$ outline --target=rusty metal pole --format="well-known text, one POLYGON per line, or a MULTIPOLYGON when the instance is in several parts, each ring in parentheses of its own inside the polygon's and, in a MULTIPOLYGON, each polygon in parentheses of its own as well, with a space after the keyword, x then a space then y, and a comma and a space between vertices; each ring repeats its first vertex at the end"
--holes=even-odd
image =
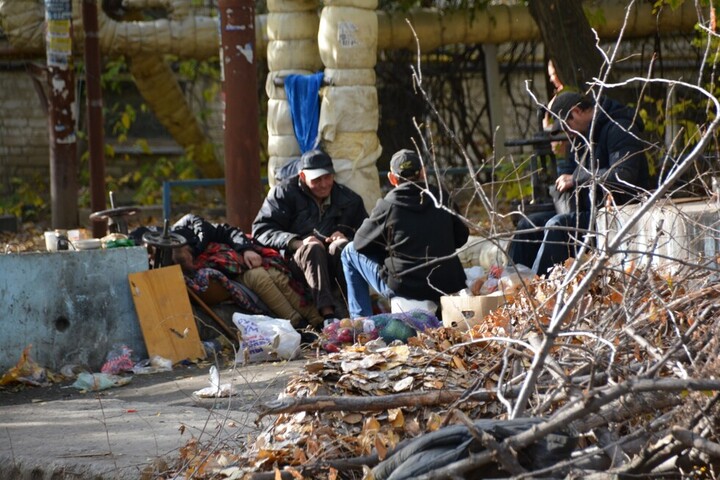
MULTIPOLYGON (((82 0, 82 16, 85 35, 84 49, 87 112, 87 123, 89 150, 90 191, 90 207, 92 212, 106 210, 105 174, 103 114, 102 112, 103 104, 100 79, 101 75, 101 60, 99 44, 98 10, 96 0, 82 0)), ((105 235, 107 231, 107 221, 93 221, 92 226, 93 237, 99 238, 105 235)))
POLYGON ((46 38, 46 53, 49 89, 50 184, 52 218, 51 223, 53 228, 75 228, 78 224, 78 174, 77 143, 75 129, 75 110, 76 106, 75 83, 72 58, 72 0, 45 0, 46 38))
POLYGON ((226 214, 227 222, 249 232, 255 216, 261 205, 263 191, 260 178, 259 113, 257 89, 257 74, 255 58, 255 13, 254 0, 219 0, 218 7, 220 13, 221 47, 220 53, 223 77, 223 87, 225 98, 225 121, 224 130, 226 214))

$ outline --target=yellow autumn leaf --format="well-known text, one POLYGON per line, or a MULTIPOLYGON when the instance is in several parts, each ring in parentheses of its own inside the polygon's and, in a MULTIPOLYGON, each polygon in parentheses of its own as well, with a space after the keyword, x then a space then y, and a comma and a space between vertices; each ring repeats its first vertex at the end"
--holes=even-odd
POLYGON ((405 421, 404 416, 402 410, 398 408, 399 409, 392 409, 388 410, 388 420, 393 428, 400 428, 404 427, 405 421))
POLYGON ((441 416, 434 412, 431 412, 427 420, 427 430, 432 432, 438 430, 442 426, 443 420, 441 416))
POLYGON ((378 420, 373 416, 372 416, 367 419, 366 420, 364 424, 362 429, 363 433, 368 433, 373 431, 376 432, 380 430, 381 426, 378 420))
POLYGON ((382 435, 378 434, 375 438, 375 449, 378 455, 378 459, 382 461, 386 458, 387 452, 388 450, 386 444, 382 435))
POLYGON ((453 356, 453 362, 455 366, 458 370, 464 371, 468 371, 465 363, 462 358, 461 358, 457 356, 453 356))

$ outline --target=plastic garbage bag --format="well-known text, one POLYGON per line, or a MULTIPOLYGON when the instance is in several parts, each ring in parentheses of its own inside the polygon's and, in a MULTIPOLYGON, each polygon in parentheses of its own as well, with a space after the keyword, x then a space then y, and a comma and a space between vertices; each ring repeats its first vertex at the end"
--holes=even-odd
POLYGON ((423 331, 429 328, 439 328, 442 324, 434 314, 425 310, 415 310, 407 312, 378 314, 369 317, 352 320, 347 319, 336 321, 324 327, 323 332, 323 347, 326 351, 333 352, 338 351, 341 346, 357 343, 365 344, 379 338, 388 343, 398 340, 404 343, 411 337, 416 336, 418 331, 423 331))
POLYGON ((15 383, 22 383, 35 386, 48 386, 51 381, 55 381, 54 375, 42 367, 31 358, 30 351, 32 345, 28 345, 22 352, 18 363, 7 371, 0 379, 0 385, 5 385, 15 383))
POLYGON ((232 318, 233 322, 240 331, 242 338, 236 359, 236 363, 272 361, 279 360, 291 360, 300 352, 301 335, 293 327, 289 320, 273 318, 265 315, 253 315, 236 312, 232 318))
POLYGON ((99 391, 128 384, 131 381, 132 377, 124 377, 102 373, 93 373, 83 372, 78 375, 77 379, 71 386, 81 391, 99 391))
POLYGON ((158 355, 153 355, 150 359, 146 359, 136 363, 132 368, 132 372, 136 374, 147 374, 168 371, 172 371, 173 365, 171 360, 158 355))

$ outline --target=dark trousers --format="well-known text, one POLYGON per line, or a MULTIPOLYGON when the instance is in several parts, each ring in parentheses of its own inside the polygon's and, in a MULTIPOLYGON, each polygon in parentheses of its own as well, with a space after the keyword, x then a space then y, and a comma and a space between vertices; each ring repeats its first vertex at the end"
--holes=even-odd
POLYGON ((539 275, 545 275, 551 267, 576 255, 577 237, 583 235, 583 231, 588 229, 590 212, 573 212, 566 214, 556 214, 552 210, 550 212, 536 212, 519 221, 516 232, 510 244, 508 254, 514 263, 531 267, 534 272, 539 275), (575 232, 560 228, 564 227, 578 230, 575 232))
POLYGON ((342 249, 346 244, 335 242, 327 246, 315 243, 305 244, 295 251, 289 263, 294 273, 300 278, 304 278, 311 292, 313 299, 318 310, 331 306, 337 311, 337 305, 333 291, 338 287, 344 296, 346 289, 340 256, 342 249))

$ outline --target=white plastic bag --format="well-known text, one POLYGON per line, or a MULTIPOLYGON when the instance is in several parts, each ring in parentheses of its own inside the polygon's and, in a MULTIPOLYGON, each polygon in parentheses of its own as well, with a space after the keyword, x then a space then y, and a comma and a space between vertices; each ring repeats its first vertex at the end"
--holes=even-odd
POLYGON ((239 351, 235 363, 272 361, 277 360, 291 360, 299 353, 300 349, 301 336, 292 326, 289 320, 274 318, 262 315, 252 315, 235 312, 232 318, 233 322, 240 331, 242 338, 239 351))

